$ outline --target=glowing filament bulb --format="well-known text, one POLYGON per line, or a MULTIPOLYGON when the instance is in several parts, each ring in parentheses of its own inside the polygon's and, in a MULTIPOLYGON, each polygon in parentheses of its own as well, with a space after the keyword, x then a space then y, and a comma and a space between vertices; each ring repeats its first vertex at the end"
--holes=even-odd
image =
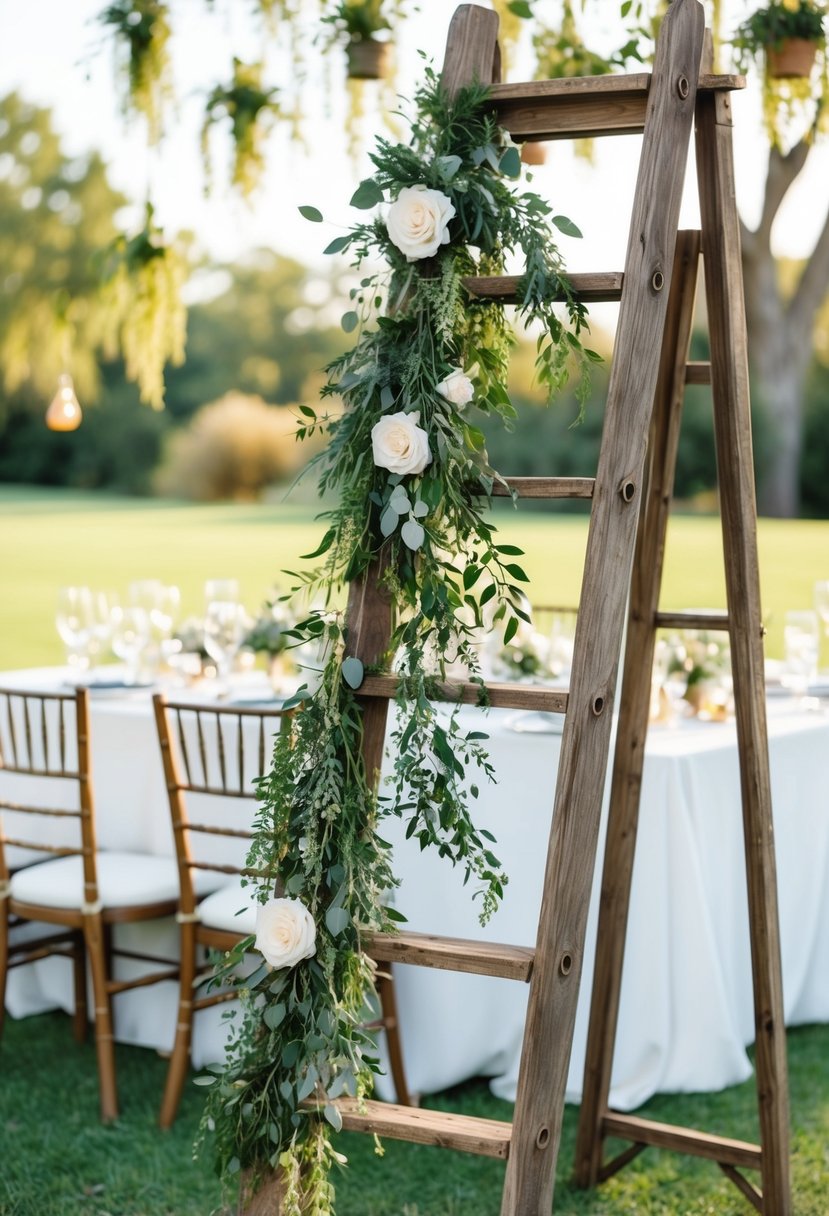
POLYGON ((73 431, 80 426, 82 419, 82 411, 75 393, 71 376, 64 374, 59 377, 59 387, 46 413, 46 424, 48 428, 57 431, 73 431))

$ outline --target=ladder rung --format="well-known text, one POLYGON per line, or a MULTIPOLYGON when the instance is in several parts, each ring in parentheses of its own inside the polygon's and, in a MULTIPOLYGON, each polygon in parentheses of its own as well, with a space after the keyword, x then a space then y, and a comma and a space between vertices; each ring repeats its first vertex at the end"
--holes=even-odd
POLYGON ((760 1169, 762 1160, 762 1151, 760 1147, 747 1142, 716 1136, 701 1132, 626 1115, 608 1112, 602 1119, 602 1134, 656 1147, 669 1149, 707 1158, 718 1162, 746 1168, 760 1169))
MULTIPOLYGON (((569 694, 566 690, 552 689, 547 687, 506 683, 487 683, 486 687, 490 706, 494 708, 529 709, 543 712, 566 713, 569 694)), ((472 682, 445 682, 436 684, 436 699, 467 704, 479 704, 481 700, 481 686, 472 682)), ((398 677, 391 675, 367 675, 357 691, 361 696, 393 699, 396 695, 399 683, 398 677)))
MULTIPOLYGON (((640 133, 644 128, 651 77, 649 72, 625 75, 576 78, 492 85, 490 94, 500 123, 515 140, 546 140, 640 133)), ((703 75, 699 77, 698 91, 729 91, 745 88, 745 78, 737 75, 703 75)))
POLYGON ((520 498, 543 499, 589 499, 594 496, 595 478, 505 477, 506 485, 497 481, 492 487, 492 497, 508 497, 514 491, 520 498))
MULTIPOLYGON (((599 272, 567 275, 567 278, 574 294, 585 303, 616 301, 621 299, 624 276, 622 272, 599 272)), ((476 297, 495 301, 505 304, 514 304, 518 301, 517 290, 523 276, 505 276, 469 277, 463 280, 465 287, 476 297)), ((559 300, 565 299, 563 293, 557 293, 553 298, 559 300)))
POLYGON ((693 361, 686 364, 685 384, 689 385, 711 385, 711 364, 707 361, 693 361))
POLYGON ((354 1098, 342 1098, 333 1103, 342 1115, 344 1129, 452 1149, 480 1155, 506 1159, 509 1153, 512 1125, 508 1123, 452 1113, 371 1101, 360 1103, 354 1098))
POLYGON ((378 961, 401 963, 474 974, 481 974, 529 982, 536 951, 530 948, 466 939, 456 939, 404 931, 398 934, 367 932, 360 935, 364 951, 378 961))
POLYGON ((729 632, 730 624, 728 615, 723 613, 665 612, 660 611, 655 614, 655 624, 657 628, 683 628, 729 632))

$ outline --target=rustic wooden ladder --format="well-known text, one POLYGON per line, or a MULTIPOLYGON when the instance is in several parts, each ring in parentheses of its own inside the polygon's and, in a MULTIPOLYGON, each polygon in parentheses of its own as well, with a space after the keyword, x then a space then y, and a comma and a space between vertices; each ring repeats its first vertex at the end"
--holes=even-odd
MULTIPOLYGON (((788 1215, 786 1068, 763 686, 763 666, 743 301, 731 144, 729 91, 743 86, 740 77, 699 75, 705 35, 699 0, 673 0, 662 27, 652 74, 499 85, 498 16, 470 4, 457 9, 450 28, 442 80, 450 92, 473 80, 492 83, 492 100, 501 123, 517 141, 644 132, 624 273, 572 275, 573 286, 585 301, 618 300, 621 305, 596 478, 507 478, 520 497, 591 499, 592 506, 569 692, 497 683, 488 687, 491 705, 565 713, 565 719, 538 935, 534 948, 435 938, 415 933, 369 936, 365 948, 377 959, 529 981, 530 993, 514 1120, 509 1124, 392 1104, 339 1100, 344 1127, 506 1159, 501 1216, 549 1216, 609 752, 618 667, 628 600, 627 638, 576 1180, 591 1186, 650 1144, 712 1157, 765 1216, 788 1215), (699 623, 694 616, 658 612, 659 584, 684 384, 711 380, 713 390, 729 613, 718 622, 730 635, 741 762, 757 1028, 757 1065, 762 1148, 611 1113, 607 1107, 656 628, 699 623), (705 257, 711 364, 687 364, 699 252, 705 257), (702 233, 677 231, 691 128, 696 118, 702 233), (607 1167, 602 1164, 603 1140, 609 1136, 631 1140, 631 1147, 607 1167), (762 1197, 738 1170, 746 1167, 762 1171, 762 1197)), ((349 594, 349 651, 371 667, 388 648, 393 613, 377 564, 349 594)), ((379 775, 394 676, 374 675, 361 684, 367 771, 379 775)), ((469 280, 472 294, 505 304, 515 299, 516 278, 469 280)), ((453 684, 445 688, 446 699, 476 703, 477 685, 453 684)), ((270 1205, 247 1210, 278 1212, 271 1192, 270 1205)))

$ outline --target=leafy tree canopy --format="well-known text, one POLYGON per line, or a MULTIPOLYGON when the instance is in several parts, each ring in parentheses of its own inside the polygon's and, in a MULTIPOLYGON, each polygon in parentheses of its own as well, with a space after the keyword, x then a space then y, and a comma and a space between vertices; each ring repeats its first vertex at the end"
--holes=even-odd
POLYGON ((29 104, 15 92, 0 101, 0 390, 0 417, 7 398, 24 386, 29 394, 42 398, 52 395, 60 372, 70 369, 81 395, 90 400, 98 389, 97 358, 104 332, 104 309, 99 299, 100 272, 95 255, 116 237, 116 213, 127 200, 108 183, 104 162, 96 152, 74 159, 63 151, 49 111, 29 104))

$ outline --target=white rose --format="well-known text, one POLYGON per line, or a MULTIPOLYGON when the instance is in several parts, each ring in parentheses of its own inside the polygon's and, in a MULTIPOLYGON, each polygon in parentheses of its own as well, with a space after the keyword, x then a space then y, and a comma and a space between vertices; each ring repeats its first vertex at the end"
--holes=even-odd
POLYGON ((456 211, 450 200, 445 194, 422 185, 403 188, 390 208, 386 220, 388 235, 393 244, 411 261, 433 256, 442 244, 448 243, 449 239, 447 228, 456 211))
POLYGON ((309 911, 300 900, 289 898, 275 898, 257 907, 255 946, 271 966, 276 969, 293 967, 298 962, 315 954, 316 925, 309 911))
POLYGON ((473 399, 474 391, 472 380, 459 368, 454 370, 442 381, 436 386, 437 392, 453 405, 463 407, 473 399))
POLYGON ((427 432, 418 425, 419 413, 406 413, 402 411, 382 417, 372 429, 372 451, 375 465, 401 475, 421 473, 431 461, 427 432))

